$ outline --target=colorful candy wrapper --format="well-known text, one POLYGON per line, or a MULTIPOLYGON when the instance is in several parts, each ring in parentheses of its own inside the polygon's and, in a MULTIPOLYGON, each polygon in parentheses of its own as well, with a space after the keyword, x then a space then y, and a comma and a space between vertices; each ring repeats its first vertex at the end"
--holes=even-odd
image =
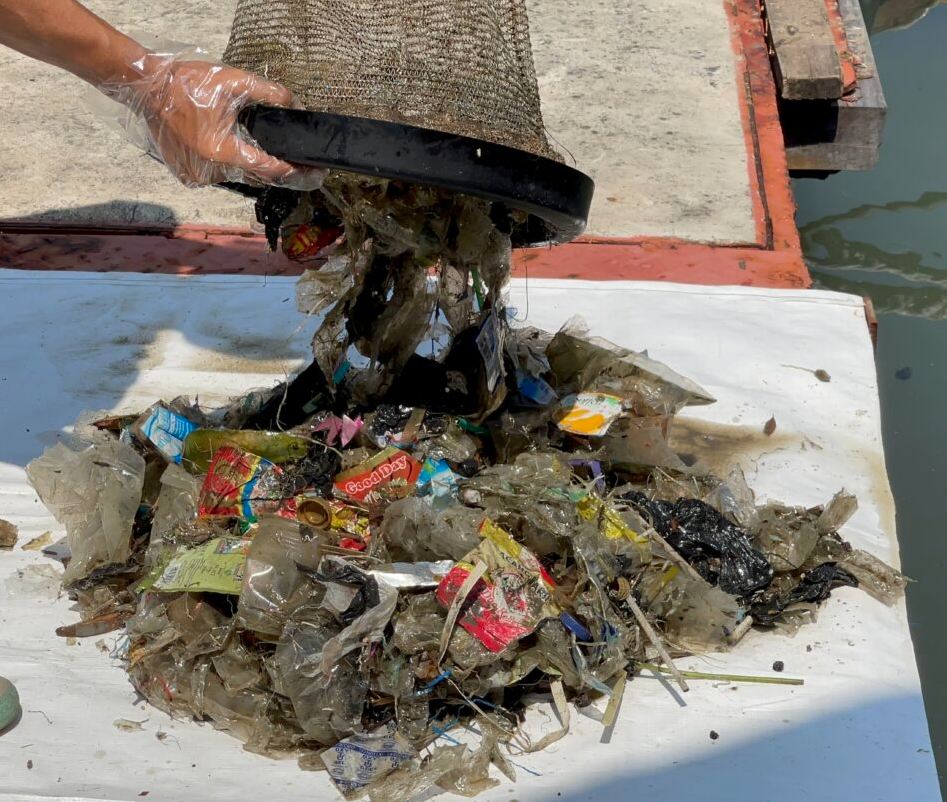
POLYGON ((435 498, 453 497, 457 493, 458 477, 451 469, 446 459, 433 459, 427 458, 423 464, 418 480, 418 494, 422 496, 431 496, 435 498))
POLYGON ((199 497, 198 514, 203 517, 210 516, 235 517, 254 521, 259 514, 270 513, 289 518, 296 518, 295 497, 287 494, 283 479, 283 471, 268 460, 232 446, 221 446, 215 451, 199 497))
POLYGON ((338 227, 320 227, 308 224, 303 224, 296 226, 285 226, 281 232, 282 250, 289 259, 296 261, 300 261, 316 257, 323 250, 341 235, 342 229, 338 227))
POLYGON ((499 653, 512 643, 533 631, 543 619, 559 616, 560 610, 552 599, 554 584, 535 556, 492 521, 485 519, 480 527, 481 543, 452 568, 439 585, 436 594, 439 602, 449 609, 468 576, 478 562, 486 563, 487 571, 468 596, 472 601, 458 619, 458 623, 492 652, 499 653))
POLYGON ((604 393, 592 392, 584 392, 567 396, 561 403, 557 425, 561 430, 574 434, 585 436, 603 436, 622 411, 622 401, 620 397, 604 393))

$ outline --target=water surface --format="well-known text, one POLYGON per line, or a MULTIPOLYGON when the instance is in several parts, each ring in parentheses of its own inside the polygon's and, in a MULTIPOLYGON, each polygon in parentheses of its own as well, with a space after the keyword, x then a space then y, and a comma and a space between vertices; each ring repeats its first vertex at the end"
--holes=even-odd
POLYGON ((794 185, 804 251, 816 286, 871 297, 880 321, 877 359, 888 470, 897 505, 898 530, 904 571, 916 580, 908 589, 908 610, 942 787, 947 797, 947 682, 943 679, 947 645, 947 397, 947 4, 920 0, 862 0, 879 72, 889 107, 880 162, 872 172, 838 174, 823 181, 799 180, 794 185))

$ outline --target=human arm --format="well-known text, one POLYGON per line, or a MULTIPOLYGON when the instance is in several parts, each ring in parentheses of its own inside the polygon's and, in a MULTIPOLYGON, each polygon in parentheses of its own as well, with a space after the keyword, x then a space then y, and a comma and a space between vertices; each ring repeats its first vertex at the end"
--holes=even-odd
POLYGON ((240 135, 236 119, 242 107, 256 103, 284 106, 293 105, 293 95, 285 88, 242 70, 198 60, 187 60, 151 51, 124 35, 75 0, 0 0, 0 44, 71 72, 116 99, 144 121, 152 149, 186 185, 200 185, 249 179, 268 184, 299 185, 313 172, 277 159, 240 135))

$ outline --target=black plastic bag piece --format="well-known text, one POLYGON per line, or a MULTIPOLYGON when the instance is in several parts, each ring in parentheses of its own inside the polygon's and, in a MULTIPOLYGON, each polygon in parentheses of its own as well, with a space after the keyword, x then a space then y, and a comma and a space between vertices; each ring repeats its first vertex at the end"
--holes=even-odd
POLYGON ((391 435, 397 435, 404 431, 413 411, 413 407, 399 404, 381 404, 377 408, 369 427, 369 432, 373 439, 384 438, 391 435))
POLYGON ((246 428, 275 431, 284 430, 300 425, 316 412, 329 408, 334 408, 337 403, 341 403, 339 398, 333 399, 331 390, 324 374, 318 363, 313 362, 285 385, 278 386, 259 411, 246 422, 246 428))
POLYGON ((750 611, 755 624, 766 627, 772 626, 786 608, 798 603, 819 603, 829 598, 831 591, 839 587, 859 587, 857 577, 835 563, 824 563, 819 566, 804 573, 797 585, 784 595, 764 594, 764 599, 751 606, 750 611))
POLYGON ((294 483, 295 494, 311 488, 327 498, 332 496, 334 478, 341 470, 342 461, 340 455, 335 451, 314 445, 304 459, 291 466, 284 467, 284 471, 288 474, 294 483))
POLYGON ((633 492, 623 496, 649 518, 652 525, 697 571, 708 582, 735 596, 746 597, 768 586, 772 581, 774 574, 773 568, 763 554, 751 546, 748 534, 726 518, 714 508, 698 499, 682 498, 673 503, 648 499, 641 492, 633 492))
POLYGON ((355 567, 338 560, 324 560, 316 571, 297 563, 297 569, 302 573, 322 583, 331 583, 345 585, 359 589, 348 608, 336 617, 342 625, 347 625, 359 618, 368 610, 378 605, 380 601, 377 579, 355 567))
POLYGON ((273 187, 265 187, 256 199, 255 206, 256 220, 264 226, 266 238, 271 251, 277 250, 280 231, 282 224, 296 208, 301 197, 299 192, 289 189, 273 187))

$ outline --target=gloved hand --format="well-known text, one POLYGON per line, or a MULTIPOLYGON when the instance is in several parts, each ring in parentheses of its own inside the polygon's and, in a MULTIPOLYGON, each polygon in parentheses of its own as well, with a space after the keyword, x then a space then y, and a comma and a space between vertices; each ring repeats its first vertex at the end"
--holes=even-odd
POLYGON ((135 73, 142 76, 126 84, 100 87, 109 95, 123 103, 137 120, 126 120, 125 129, 153 155, 162 161, 187 186, 204 186, 224 181, 258 183, 308 190, 320 187, 324 171, 315 168, 293 165, 264 152, 238 123, 238 114, 244 107, 258 103, 281 106, 297 106, 293 95, 285 88, 242 70, 185 56, 150 53, 135 65, 135 73))

